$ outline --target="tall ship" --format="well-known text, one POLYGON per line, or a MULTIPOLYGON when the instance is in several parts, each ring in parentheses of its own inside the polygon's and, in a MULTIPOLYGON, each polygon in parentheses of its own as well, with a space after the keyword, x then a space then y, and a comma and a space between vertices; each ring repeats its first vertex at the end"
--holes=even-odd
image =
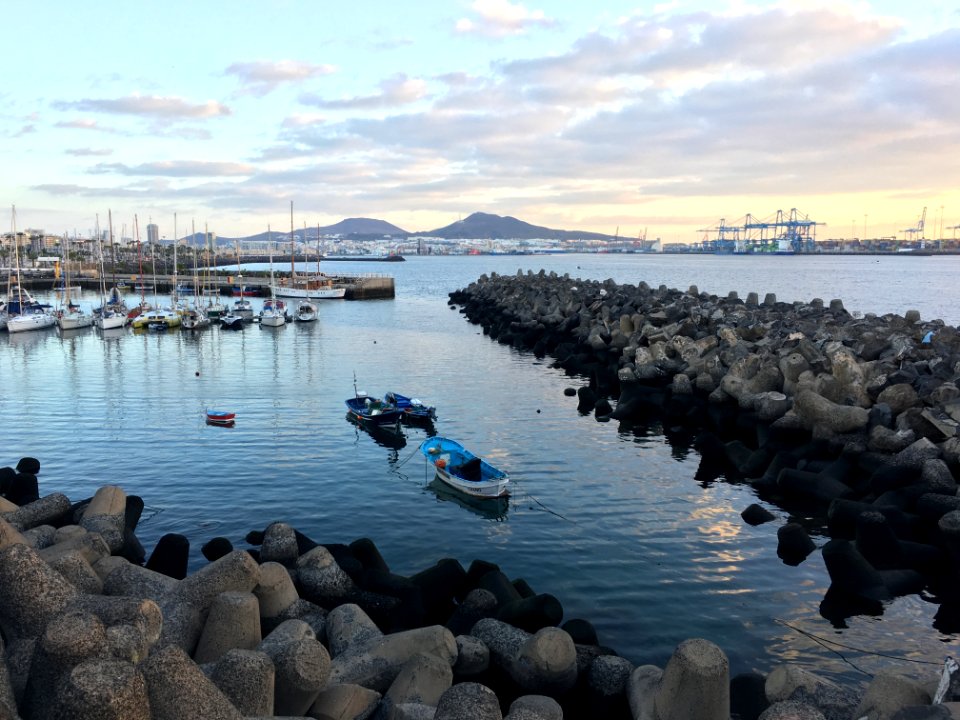
POLYGON ((298 276, 295 265, 295 241, 293 219, 293 206, 291 201, 291 228, 290 232, 291 250, 291 272, 289 278, 281 278, 277 283, 271 283, 271 292, 274 297, 283 298, 306 299, 340 299, 345 297, 346 287, 341 284, 336 284, 332 278, 319 271, 319 259, 317 273, 298 276))

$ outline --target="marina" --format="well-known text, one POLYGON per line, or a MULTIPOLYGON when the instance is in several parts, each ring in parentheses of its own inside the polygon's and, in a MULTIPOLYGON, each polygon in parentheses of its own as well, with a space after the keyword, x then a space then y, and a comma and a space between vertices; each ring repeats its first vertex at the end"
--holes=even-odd
MULTIPOLYGON (((747 485, 698 477, 700 457, 690 438, 670 425, 601 423, 577 410, 577 400, 562 391, 585 383, 543 359, 493 341, 447 305, 448 295, 486 273, 544 269, 576 277, 682 287, 695 283, 707 292, 775 292, 781 300, 840 297, 852 313, 904 313, 908 308, 955 325, 960 319, 946 292, 960 259, 924 265, 909 279, 898 261, 878 264, 867 258, 792 258, 794 273, 782 273, 778 258, 557 256, 545 258, 412 258, 395 269, 396 295, 391 301, 318 303, 316 321, 270 328, 253 325, 238 333, 116 330, 41 331, 0 335, 0 372, 5 388, 0 408, 19 419, 20 435, 14 455, 42 458, 41 488, 82 499, 103 482, 116 482, 148 502, 138 533, 148 549, 166 532, 179 532, 191 539, 191 567, 201 565, 200 546, 217 535, 241 547, 247 533, 279 518, 322 542, 351 542, 362 534, 372 537, 396 572, 415 573, 444 556, 488 560, 561 600, 567 616, 589 618, 603 642, 634 662, 663 664, 679 641, 705 636, 726 650, 733 672, 767 671, 785 657, 846 682, 862 682, 863 674, 807 634, 852 646, 857 667, 870 672, 886 662, 878 652, 940 665, 944 647, 956 639, 936 628, 935 607, 916 594, 885 603, 881 616, 852 616, 836 627, 819 610, 829 581, 819 553, 792 567, 777 557, 776 523, 751 527, 739 515, 758 498, 747 485), (430 429, 404 425, 394 437, 377 438, 344 418, 343 398, 352 395, 354 372, 363 388, 382 391, 394 388, 437 405, 436 430, 510 473, 511 495, 490 508, 460 497, 438 481, 418 449, 430 429), (237 414, 233 427, 206 424, 210 408, 237 414)), ((767 505, 781 522, 797 515, 767 505)), ((815 526, 807 528, 818 545, 826 542, 815 526)), ((264 268, 242 268, 245 277, 264 268)))

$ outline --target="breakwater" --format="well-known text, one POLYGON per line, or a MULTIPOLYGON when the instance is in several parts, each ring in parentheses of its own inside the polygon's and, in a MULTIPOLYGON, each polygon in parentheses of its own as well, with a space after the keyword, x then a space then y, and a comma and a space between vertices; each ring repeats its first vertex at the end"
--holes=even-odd
POLYGON ((144 503, 116 486, 102 486, 93 497, 74 502, 59 492, 40 494, 39 460, 23 457, 15 467, 0 468, 0 717, 153 719, 270 717, 555 720, 573 718, 725 720, 729 718, 893 718, 896 712, 936 711, 930 701, 960 701, 955 681, 938 690, 935 673, 922 681, 882 672, 864 689, 837 686, 800 667, 783 664, 764 676, 752 672, 732 677, 722 648, 696 637, 680 644, 664 667, 635 666, 600 641, 588 619, 565 619, 560 601, 487 561, 475 560, 467 568, 448 558, 407 577, 393 573, 374 543, 365 537, 344 545, 319 543, 280 521, 249 532, 246 549, 236 549, 226 537, 211 538, 201 549, 209 563, 188 576, 189 540, 180 534, 164 534, 148 556, 135 534, 144 503))
MULTIPOLYGON (((832 538, 821 550, 831 583, 819 610, 834 622, 858 613, 882 614, 883 603, 899 595, 923 592, 940 607, 934 623, 945 633, 960 632, 960 497, 956 480, 960 466, 960 388, 960 334, 940 321, 924 321, 917 314, 852 317, 838 300, 783 303, 773 295, 718 296, 666 288, 579 280, 553 274, 489 275, 450 295, 450 302, 495 340, 544 356, 549 355, 569 373, 589 380, 578 392, 581 411, 626 424, 656 420, 678 432, 691 432, 702 459, 697 478, 748 481, 762 498, 822 518, 832 538)), ((790 521, 778 530, 778 553, 787 563, 798 564, 816 549, 802 525, 790 521)), ((744 522, 760 523, 772 518, 758 506, 744 509, 744 522)))

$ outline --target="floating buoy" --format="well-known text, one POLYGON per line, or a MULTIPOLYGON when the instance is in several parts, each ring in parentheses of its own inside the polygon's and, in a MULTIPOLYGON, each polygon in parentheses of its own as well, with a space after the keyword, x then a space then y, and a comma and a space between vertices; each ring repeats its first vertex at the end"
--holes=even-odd
POLYGON ((199 370, 195 372, 195 376, 198 377, 200 376, 200 372, 199 370))

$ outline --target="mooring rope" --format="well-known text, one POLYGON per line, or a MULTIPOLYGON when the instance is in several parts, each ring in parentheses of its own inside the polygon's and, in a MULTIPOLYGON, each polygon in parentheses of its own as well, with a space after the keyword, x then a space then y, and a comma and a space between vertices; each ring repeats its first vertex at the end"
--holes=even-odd
POLYGON ((939 666, 941 663, 873 651, 842 643, 822 637, 791 624, 779 618, 773 618, 776 622, 812 639, 826 649, 836 654, 845 662, 859 672, 872 678, 872 674, 859 667, 842 653, 835 649, 831 645, 865 655, 906 662, 939 666))
MULTIPOLYGON (((566 517, 560 513, 548 507, 536 497, 521 488, 519 488, 526 498, 532 500, 544 510, 544 511, 572 524, 578 524, 576 521, 566 517)), ((515 486, 518 484, 514 481, 515 486)))

